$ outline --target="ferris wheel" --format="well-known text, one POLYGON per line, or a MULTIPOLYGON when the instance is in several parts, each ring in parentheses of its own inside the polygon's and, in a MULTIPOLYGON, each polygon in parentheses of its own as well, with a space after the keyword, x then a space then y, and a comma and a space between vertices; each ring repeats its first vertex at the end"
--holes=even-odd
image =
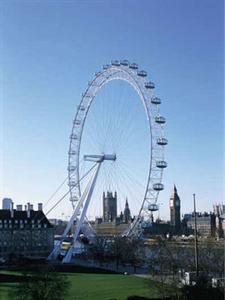
MULTIPOLYGON (((88 224, 89 235, 94 234, 94 230, 90 222, 87 221, 88 209, 96 198, 99 204, 99 195, 94 195, 94 190, 97 190, 98 181, 106 182, 111 189, 113 188, 122 194, 126 185, 130 193, 131 197, 136 193, 134 203, 136 204, 133 221, 123 234, 130 236, 140 234, 142 222, 147 217, 152 216, 153 212, 158 210, 157 200, 160 191, 164 189, 162 181, 163 170, 168 166, 164 158, 164 149, 167 144, 167 140, 164 136, 164 126, 167 120, 160 114, 160 109, 161 99, 154 95, 155 84, 147 79, 147 72, 139 69, 137 63, 130 63, 126 60, 114 60, 110 64, 104 65, 101 71, 96 72, 92 80, 88 82, 88 86, 82 95, 81 100, 77 108, 70 137, 70 143, 68 155, 68 183, 70 194, 70 201, 72 205, 73 213, 71 219, 63 236, 65 237, 74 221, 76 221, 77 227, 73 237, 76 240, 80 230, 84 223, 88 224), (112 181, 118 181, 122 176, 122 172, 120 166, 120 156, 116 148, 112 147, 112 140, 117 141, 120 139, 119 146, 128 140, 123 133, 128 131, 126 128, 122 130, 127 115, 131 112, 134 101, 129 102, 130 94, 125 96, 125 100, 120 105, 117 105, 117 100, 122 95, 117 96, 109 101, 109 93, 114 89, 113 85, 99 108, 94 109, 93 106, 98 103, 98 98, 107 86, 109 86, 114 82, 121 82, 128 86, 137 99, 139 108, 134 110, 133 117, 130 118, 133 129, 139 121, 140 125, 136 131, 140 138, 134 138, 129 146, 125 146, 123 152, 126 162, 126 168, 129 169, 128 165, 136 160, 136 164, 130 172, 129 178, 137 176, 140 180, 142 185, 142 191, 139 193, 137 188, 133 182, 124 179, 122 185, 117 183, 113 185, 112 181), (91 148, 87 138, 88 134, 88 125, 89 124, 89 135, 94 140, 95 131, 103 145, 100 151, 91 148), (83 166, 84 161, 93 163, 90 174, 90 178, 82 185, 82 180, 89 171, 85 173, 83 166), (106 118, 102 107, 109 107, 111 104, 110 115, 111 119, 108 125, 102 124, 106 118), (101 174, 100 167, 104 165, 109 168, 118 170, 114 177, 111 170, 101 174), (120 116, 123 111, 122 122, 113 127, 112 123, 116 117, 120 116), (138 172, 138 168, 142 163, 145 168, 145 176, 142 178, 138 172), (143 138, 140 132, 143 128, 146 134, 144 138, 145 145, 141 145, 143 138), (136 156, 135 159, 125 151, 132 151, 133 148, 136 156), (94 112, 99 114, 92 117, 93 123, 88 124, 92 116, 94 112), (101 129, 95 125, 98 120, 101 125, 101 129), (106 146, 106 139, 110 140, 110 145, 106 146), (138 151, 145 153, 138 155, 138 151), (102 137, 105 130, 105 138, 102 137)), ((67 262, 71 259, 71 252, 64 261, 67 262)), ((128 138, 133 138, 134 128, 128 138)), ((100 192, 103 192, 103 185, 99 187, 100 192)), ((96 147, 96 141, 92 142, 96 147)), ((131 125, 127 125, 129 130, 131 125)))

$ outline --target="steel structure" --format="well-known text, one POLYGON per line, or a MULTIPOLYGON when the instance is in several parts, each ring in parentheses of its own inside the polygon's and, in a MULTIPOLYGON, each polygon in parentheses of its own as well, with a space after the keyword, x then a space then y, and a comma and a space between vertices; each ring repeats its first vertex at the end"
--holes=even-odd
POLYGON ((73 122, 72 132, 70 136, 70 141, 68 167, 68 174, 69 180, 68 184, 70 189, 70 199, 73 209, 80 207, 78 214, 82 214, 82 206, 79 206, 80 199, 82 194, 80 184, 80 169, 79 165, 80 159, 80 150, 82 135, 86 119, 90 108, 95 97, 104 85, 113 80, 122 80, 130 84, 137 93, 145 110, 149 128, 149 136, 151 143, 151 147, 149 151, 150 162, 148 175, 144 197, 138 215, 129 229, 125 234, 128 235, 136 235, 140 234, 142 219, 147 215, 151 214, 158 209, 157 202, 158 194, 164 187, 162 183, 162 179, 163 169, 167 167, 167 163, 164 159, 164 148, 168 141, 164 136, 164 127, 166 120, 160 113, 160 109, 161 99, 155 96, 153 92, 155 87, 154 83, 147 80, 147 72, 138 69, 138 65, 134 63, 130 63, 126 60, 119 61, 115 60, 109 65, 104 65, 102 71, 96 72, 92 81, 88 82, 88 86, 83 94, 73 122))
POLYGON ((133 63, 130 64, 126 59, 122 61, 114 61, 109 65, 104 65, 102 70, 96 73, 92 81, 88 82, 88 86, 83 94, 74 119, 73 124, 72 132, 70 136, 70 141, 68 167, 68 172, 70 196, 70 200, 72 204, 73 212, 72 216, 62 236, 60 241, 58 241, 48 259, 55 259, 59 255, 62 244, 68 235, 72 226, 76 221, 76 227, 75 231, 72 235, 72 243, 63 260, 63 264, 70 262, 80 230, 88 237, 94 236, 94 232, 89 223, 85 220, 87 211, 102 163, 107 160, 116 161, 116 154, 85 155, 84 160, 95 162, 94 171, 84 191, 81 192, 80 181, 80 152, 82 136, 85 123, 90 108, 95 97, 104 85, 113 80, 122 80, 130 84, 137 93, 145 110, 149 129, 149 138, 151 142, 149 153, 150 162, 145 191, 143 200, 138 213, 131 225, 123 234, 129 236, 136 235, 140 235, 142 228, 142 222, 145 216, 152 216, 153 211, 158 210, 157 200, 159 192, 163 189, 162 179, 163 169, 167 167, 167 163, 164 159, 164 148, 168 141, 164 136, 164 127, 166 120, 160 113, 160 108, 161 100, 152 93, 155 87, 153 82, 147 80, 147 71, 139 70, 137 64, 133 63))
MULTIPOLYGON (((112 161, 116 160, 116 154, 102 154, 100 155, 85 155, 84 160, 96 162, 96 164, 94 167, 94 171, 90 180, 81 196, 79 201, 67 225, 61 238, 56 244, 53 250, 49 256, 47 260, 52 260, 56 259, 60 252, 63 241, 66 239, 72 226, 76 221, 76 228, 72 236, 72 241, 71 245, 62 261, 64 263, 69 263, 75 251, 75 247, 77 239, 84 221, 86 214, 95 186, 101 165, 105 160, 112 161)), ((87 230, 87 226, 82 230, 87 230)), ((89 232, 89 237, 93 232, 89 232)))

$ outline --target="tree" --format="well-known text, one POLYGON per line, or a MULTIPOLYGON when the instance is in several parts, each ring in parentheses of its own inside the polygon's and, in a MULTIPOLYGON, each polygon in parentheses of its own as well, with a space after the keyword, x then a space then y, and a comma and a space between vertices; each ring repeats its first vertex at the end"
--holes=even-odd
POLYGON ((213 239, 206 239, 200 242, 199 245, 199 270, 200 270, 208 274, 215 275, 213 276, 223 277, 224 271, 224 263, 223 265, 225 255, 224 248, 224 242, 216 241, 213 239))
POLYGON ((50 266, 40 267, 39 271, 31 272, 26 271, 24 274, 24 281, 20 283, 17 288, 10 293, 10 299, 17 300, 64 300, 69 288, 69 283, 64 274, 63 276, 59 273, 54 271, 54 269, 50 266))
POLYGON ((93 258, 101 262, 102 261, 104 261, 106 257, 107 245, 107 238, 105 237, 96 237, 93 243, 91 243, 88 247, 88 256, 93 258))
POLYGON ((141 263, 143 259, 144 256, 143 251, 144 250, 143 243, 141 240, 125 237, 115 237, 111 242, 108 253, 108 256, 114 259, 115 260, 117 269, 118 269, 119 264, 124 264, 128 263, 134 267, 134 271, 135 273, 136 269, 137 264, 141 263))
MULTIPOLYGON (((179 282, 180 280, 178 271, 195 272, 195 266, 194 245, 193 241, 186 242, 179 240, 175 240, 169 241, 160 237, 157 243, 151 246, 148 261, 151 275, 159 282, 159 289, 162 293, 162 297, 166 296, 165 287, 169 284, 173 289, 176 294, 180 294, 179 282)), ((203 239, 199 241, 199 274, 200 272, 199 280, 202 278, 206 280, 207 284, 210 284, 211 275, 222 277, 224 269, 223 268, 223 264, 224 256, 222 244, 213 240, 203 239)), ((209 293, 215 293, 216 289, 212 289, 208 286, 204 285, 204 281, 197 282, 195 288, 187 287, 180 291, 187 296, 190 292, 197 293, 202 289, 208 289, 209 293)), ((190 298, 184 298, 185 300, 190 298)))
POLYGON ((173 294, 178 294, 178 287, 177 289, 178 282, 178 271, 181 266, 179 257, 180 257, 179 249, 174 246, 176 245, 169 244, 166 240, 159 238, 156 244, 153 245, 151 249, 151 253, 148 261, 150 273, 154 279, 157 279, 155 284, 159 291, 163 299, 167 296, 173 294))
POLYGON ((200 277, 196 284, 192 286, 183 286, 181 290, 182 295, 180 299, 183 300, 223 300, 224 298, 224 292, 223 288, 212 288, 205 278, 204 277, 200 277))

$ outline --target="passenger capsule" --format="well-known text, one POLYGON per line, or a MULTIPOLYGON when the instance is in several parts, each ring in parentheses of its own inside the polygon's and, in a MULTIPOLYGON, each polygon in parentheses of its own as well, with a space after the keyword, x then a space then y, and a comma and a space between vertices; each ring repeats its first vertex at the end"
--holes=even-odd
POLYGON ((76 155, 76 151, 75 150, 71 150, 67 153, 70 155, 76 155))
POLYGON ((99 76, 101 73, 102 72, 95 72, 95 76, 99 76))
POLYGON ((76 140, 78 139, 78 136, 75 134, 71 134, 70 138, 76 140))
POLYGON ((81 111, 85 111, 85 106, 82 105, 79 107, 81 111))
POLYGON ((134 69, 134 70, 138 69, 138 65, 135 63, 133 63, 129 65, 129 68, 134 69))
POLYGON ((167 167, 167 162, 165 161, 157 161, 156 163, 156 167, 161 168, 162 169, 167 167))
POLYGON ((74 166, 69 166, 68 169, 68 171, 75 171, 76 167, 74 166))
POLYGON ((160 191, 164 189, 164 185, 161 183, 157 183, 153 184, 153 189, 156 191, 160 191))
POLYGON ((158 211, 159 207, 158 209, 158 205, 153 203, 154 204, 149 204, 148 206, 148 210, 153 212, 154 211, 158 211))
POLYGON ((139 71, 138 70, 137 75, 141 77, 146 77, 147 76, 147 72, 143 70, 139 71))
POLYGON ((151 99, 151 103, 156 104, 161 104, 161 99, 157 97, 152 97, 151 99))
POLYGON ((70 201, 72 202, 76 202, 80 199, 76 196, 74 196, 70 198, 70 201))
POLYGON ((129 66, 129 61, 127 60, 122 60, 121 59, 120 64, 124 66, 129 66))
POLYGON ((166 121, 165 117, 161 116, 156 116, 155 118, 155 122, 159 124, 165 124, 166 122, 166 121))
POLYGON ((109 66, 111 65, 105 64, 107 65, 103 65, 103 69, 106 70, 111 67, 109 66))
POLYGON ((146 82, 145 85, 146 88, 149 89, 154 89, 155 88, 155 84, 152 82, 146 82))
POLYGON ((168 144, 168 142, 166 138, 158 138, 157 141, 158 146, 159 145, 163 145, 163 146, 168 144))
POLYGON ((120 66, 120 61, 116 60, 115 60, 110 63, 114 66, 120 66))
POLYGON ((76 183, 73 179, 73 181, 70 181, 68 184, 68 186, 73 187, 77 186, 76 185, 76 183))
POLYGON ((79 120, 74 120, 74 124, 76 125, 80 125, 81 123, 81 121, 79 120))
POLYGON ((82 93, 82 98, 87 97, 85 98, 90 98, 91 96, 91 94, 90 94, 86 92, 87 93, 82 93))

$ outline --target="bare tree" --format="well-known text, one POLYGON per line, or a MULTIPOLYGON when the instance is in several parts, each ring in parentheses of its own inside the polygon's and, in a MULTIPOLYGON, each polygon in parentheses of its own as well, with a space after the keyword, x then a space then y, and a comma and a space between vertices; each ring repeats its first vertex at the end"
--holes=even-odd
POLYGON ((54 269, 50 266, 39 267, 38 271, 34 271, 30 272, 26 271, 24 274, 24 281, 18 284, 18 285, 14 290, 10 292, 9 298, 15 300, 63 300, 68 292, 69 286, 69 282, 65 276, 59 273, 54 271, 54 269))

